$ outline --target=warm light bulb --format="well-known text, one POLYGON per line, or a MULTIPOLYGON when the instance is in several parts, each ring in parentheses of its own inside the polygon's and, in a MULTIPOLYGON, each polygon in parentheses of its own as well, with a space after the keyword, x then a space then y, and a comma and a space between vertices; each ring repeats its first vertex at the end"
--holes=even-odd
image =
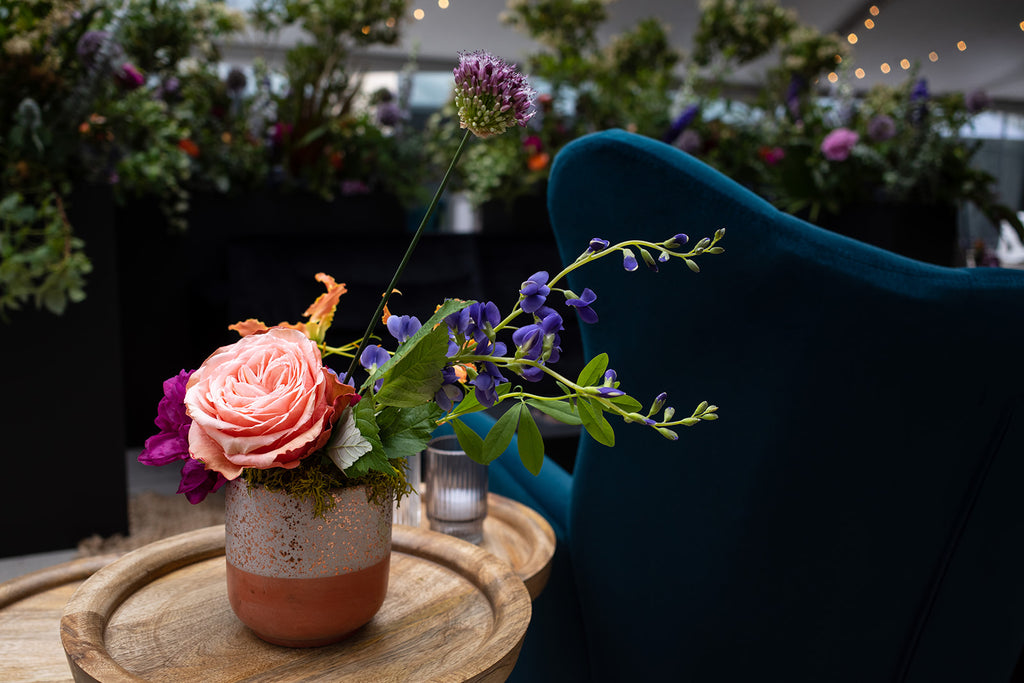
POLYGON ((1022 31, 1024 31, 1024 21, 1021 21, 1019 25, 1022 31))
POLYGON ((910 61, 905 58, 900 61, 900 66, 905 70, 909 69, 910 67, 910 61))
POLYGON ((838 75, 834 72, 830 72, 827 77, 830 83, 836 83, 838 80, 838 75))
POLYGON ((834 58, 836 64, 837 63, 838 64, 842 62, 842 56, 838 54, 836 54, 834 58))
POLYGON ((933 51, 929 53, 928 57, 931 62, 937 62, 938 60, 938 54, 933 51))
POLYGON ((863 69, 862 68, 858 68, 854 71, 855 75, 858 79, 862 79, 865 77, 865 73, 863 69))
POLYGON ((873 29, 875 25, 873 20, 872 19, 869 19, 865 20, 864 24, 867 29, 873 29))
POLYGON ((870 14, 873 16, 877 16, 879 13, 879 9, 876 5, 872 5, 869 9, 870 14))
POLYGON ((394 28, 396 24, 396 20, 394 17, 390 17, 385 21, 385 25, 389 28, 394 28))
POLYGON ((438 4, 439 8, 444 9, 448 8, 449 6, 449 0, 438 0, 438 4))
POLYGON ((417 20, 421 20, 424 18, 425 14, 423 10, 418 8, 419 9, 415 9, 413 13, 413 17, 417 20))
POLYGON ((880 71, 881 69, 882 73, 888 74, 890 71, 890 65, 887 63, 883 62, 880 66, 880 71))
POLYGON ((854 33, 850 33, 847 37, 848 42, 851 44, 856 44, 858 40, 858 36, 854 33))
POLYGON ((967 48, 966 44, 965 42, 961 40, 962 41, 958 41, 956 45, 959 51, 964 52, 967 48))

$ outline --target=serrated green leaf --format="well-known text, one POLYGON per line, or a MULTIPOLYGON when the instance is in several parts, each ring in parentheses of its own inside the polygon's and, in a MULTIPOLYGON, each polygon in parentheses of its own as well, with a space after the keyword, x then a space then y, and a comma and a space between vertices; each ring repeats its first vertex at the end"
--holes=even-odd
POLYGON ((580 373, 577 383, 581 386, 593 386, 599 384, 603 379, 604 374, 608 368, 609 358, 607 353, 601 353, 590 360, 580 373))
POLYGON ((443 412, 434 402, 410 408, 385 407, 377 417, 380 438, 384 451, 389 459, 402 458, 414 455, 425 449, 436 426, 435 421, 443 412))
POLYGON ((524 408, 520 414, 518 430, 518 447, 520 458, 526 469, 536 476, 540 472, 544 458, 544 445, 542 435, 530 411, 524 408))
POLYGON ((581 420, 571 404, 567 401, 544 401, 533 399, 527 399, 528 404, 562 423, 572 425, 577 425, 581 424, 581 420))
POLYGON ((595 441, 609 447, 614 447, 614 432, 611 426, 604 417, 600 408, 594 406, 588 398, 580 397, 577 404, 583 427, 595 441))
POLYGON ((455 419, 450 422, 462 449, 470 459, 481 464, 488 464, 482 461, 483 439, 476 432, 459 420, 455 419))
POLYGON ((509 446, 517 428, 520 414, 525 407, 523 403, 517 402, 496 421, 489 431, 484 441, 481 457, 483 464, 488 464, 501 455, 509 446))
POLYGON ((447 327, 441 326, 422 337, 412 349, 397 360, 393 359, 384 365, 383 385, 376 395, 378 404, 397 407, 414 407, 431 401, 443 382, 442 371, 447 362, 448 338, 447 327))

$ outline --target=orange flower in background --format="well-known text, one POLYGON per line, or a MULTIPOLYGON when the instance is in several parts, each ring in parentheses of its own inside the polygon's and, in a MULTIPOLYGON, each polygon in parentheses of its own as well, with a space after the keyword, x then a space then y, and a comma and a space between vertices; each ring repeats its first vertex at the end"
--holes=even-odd
POLYGON ((223 132, 221 135, 221 141, 225 144, 230 144, 232 140, 232 135, 228 132, 223 132))
POLYGON ((183 139, 178 142, 178 147, 190 157, 195 158, 199 156, 200 152, 198 145, 190 139, 183 139))
POLYGON ((547 167, 550 161, 550 156, 546 153, 541 153, 530 156, 527 162, 528 170, 535 171, 540 171, 547 167))

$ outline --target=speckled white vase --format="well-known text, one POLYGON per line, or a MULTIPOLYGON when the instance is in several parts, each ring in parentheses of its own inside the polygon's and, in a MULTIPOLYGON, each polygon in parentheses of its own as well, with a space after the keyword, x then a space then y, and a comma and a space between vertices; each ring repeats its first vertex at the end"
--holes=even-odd
POLYGON ((312 501, 300 501, 284 493, 257 488, 250 491, 241 479, 229 482, 226 494, 226 535, 227 587, 230 604, 237 617, 263 640, 288 647, 314 647, 340 641, 371 620, 383 603, 387 590, 391 553, 392 501, 370 502, 365 485, 334 491, 336 506, 323 517, 314 517, 312 501))

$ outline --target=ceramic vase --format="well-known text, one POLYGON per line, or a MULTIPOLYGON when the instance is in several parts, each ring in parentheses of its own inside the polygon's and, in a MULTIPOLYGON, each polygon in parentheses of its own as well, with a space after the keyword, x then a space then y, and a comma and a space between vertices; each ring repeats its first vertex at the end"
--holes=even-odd
POLYGON ((334 490, 335 507, 322 516, 314 516, 313 501, 301 501, 285 493, 249 487, 241 480, 230 481, 226 491, 225 547, 228 597, 233 611, 259 638, 274 644, 291 647, 317 647, 342 640, 371 620, 383 604, 387 591, 391 555, 392 496, 372 502, 366 485, 334 490))

